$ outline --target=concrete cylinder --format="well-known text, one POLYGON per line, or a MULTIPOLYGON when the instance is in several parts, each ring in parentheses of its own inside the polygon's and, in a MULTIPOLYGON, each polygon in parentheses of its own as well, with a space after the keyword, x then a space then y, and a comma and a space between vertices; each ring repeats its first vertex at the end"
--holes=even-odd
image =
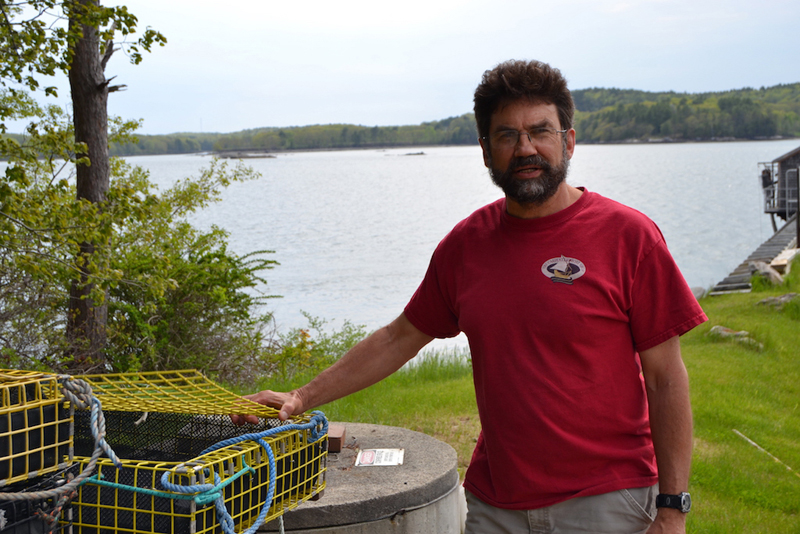
MULTIPOLYGON (((449 445, 424 434, 401 428, 345 422, 346 434, 342 452, 328 455, 325 491, 319 500, 306 502, 284 514, 284 528, 286 532, 323 534, 461 534, 462 512, 459 506, 459 482, 456 453, 449 445), (354 467, 356 457, 359 449, 404 449, 404 464, 399 466, 377 467, 354 467)), ((279 522, 273 521, 259 528, 259 532, 275 532, 279 530, 279 522)))

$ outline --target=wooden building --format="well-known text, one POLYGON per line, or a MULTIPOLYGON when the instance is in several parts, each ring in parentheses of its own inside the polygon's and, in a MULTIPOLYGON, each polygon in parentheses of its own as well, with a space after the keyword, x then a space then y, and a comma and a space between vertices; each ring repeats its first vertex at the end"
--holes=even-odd
POLYGON ((764 211, 771 215, 773 228, 777 232, 776 215, 786 222, 798 209, 798 176, 800 172, 800 147, 799 147, 775 159, 771 162, 765 162, 759 163, 761 184, 764 194, 764 211))
POLYGON ((761 262, 772 265, 776 270, 781 261, 784 265, 791 260, 797 252, 787 253, 791 250, 797 250, 800 239, 800 228, 798 218, 798 178, 800 172, 800 147, 799 147, 769 162, 758 163, 761 183, 764 195, 764 211, 771 216, 774 235, 754 251, 751 255, 712 290, 711 295, 735 291, 750 291, 752 278, 754 262, 761 262), (776 221, 776 216, 784 220, 779 230, 776 221))

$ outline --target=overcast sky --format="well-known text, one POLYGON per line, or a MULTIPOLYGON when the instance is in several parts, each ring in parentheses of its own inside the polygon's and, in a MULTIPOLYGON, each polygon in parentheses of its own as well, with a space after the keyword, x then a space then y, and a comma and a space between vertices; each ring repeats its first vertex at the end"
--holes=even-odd
POLYGON ((508 58, 539 59, 560 68, 572 88, 613 87, 655 91, 702 92, 800 82, 800 3, 796 0, 481 0, 405 0, 401 2, 292 0, 130 0, 124 4, 139 18, 139 28, 152 27, 166 35, 169 44, 146 55, 140 66, 129 66, 123 54, 116 54, 105 71, 129 89, 110 95, 110 113, 127 118, 143 118, 141 133, 228 132, 257 127, 339 123, 374 125, 407 125, 471 112, 473 91, 483 71, 508 58))

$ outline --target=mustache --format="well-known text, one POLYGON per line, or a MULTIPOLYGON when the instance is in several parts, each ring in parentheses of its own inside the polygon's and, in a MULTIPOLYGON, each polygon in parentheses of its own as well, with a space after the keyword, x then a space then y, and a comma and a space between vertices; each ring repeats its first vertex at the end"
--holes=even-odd
POLYGON ((518 157, 511 160, 508 167, 508 172, 524 166, 536 166, 541 167, 543 171, 548 172, 553 168, 545 158, 538 154, 525 157, 518 157))

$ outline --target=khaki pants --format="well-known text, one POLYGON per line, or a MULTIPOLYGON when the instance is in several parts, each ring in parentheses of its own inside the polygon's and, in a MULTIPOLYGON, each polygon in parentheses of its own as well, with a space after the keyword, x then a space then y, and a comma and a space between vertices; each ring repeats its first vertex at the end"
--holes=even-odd
POLYGON ((658 492, 658 484, 652 487, 627 489, 600 495, 574 498, 545 508, 530 510, 511 510, 496 508, 481 501, 468 491, 465 492, 468 506, 465 534, 645 534, 656 515, 655 498, 658 492))

